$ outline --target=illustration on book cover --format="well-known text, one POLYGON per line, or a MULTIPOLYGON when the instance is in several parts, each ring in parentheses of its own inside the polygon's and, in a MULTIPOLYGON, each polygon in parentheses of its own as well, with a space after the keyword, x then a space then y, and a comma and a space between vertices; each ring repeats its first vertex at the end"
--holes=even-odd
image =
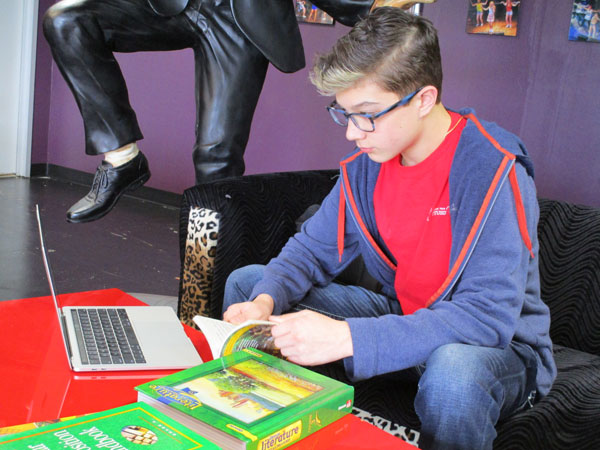
POLYGON ((192 379, 174 387, 154 385, 149 387, 161 396, 157 399, 167 404, 174 402, 178 403, 192 410, 203 405, 213 408, 245 423, 251 423, 313 394, 321 390, 321 386, 255 360, 249 359, 211 373, 192 379))

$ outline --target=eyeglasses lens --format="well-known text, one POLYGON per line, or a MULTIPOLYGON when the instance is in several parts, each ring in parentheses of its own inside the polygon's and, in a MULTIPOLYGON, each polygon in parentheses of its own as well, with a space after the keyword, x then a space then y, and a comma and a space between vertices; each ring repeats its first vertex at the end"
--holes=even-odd
POLYGON ((342 112, 331 107, 328 109, 331 116, 336 123, 341 126, 347 126, 348 122, 348 119, 346 115, 342 112))
MULTIPOLYGON (((350 117, 355 126, 361 130, 369 132, 374 130, 373 123, 369 118, 360 115, 352 114, 350 117)), ((348 124, 349 117, 342 111, 336 109, 336 108, 331 107, 327 109, 333 119, 338 125, 346 127, 348 124)))
POLYGON ((363 131, 369 132, 374 131, 374 125, 372 121, 368 118, 364 116, 358 115, 353 115, 352 114, 351 119, 356 126, 358 128, 363 131))

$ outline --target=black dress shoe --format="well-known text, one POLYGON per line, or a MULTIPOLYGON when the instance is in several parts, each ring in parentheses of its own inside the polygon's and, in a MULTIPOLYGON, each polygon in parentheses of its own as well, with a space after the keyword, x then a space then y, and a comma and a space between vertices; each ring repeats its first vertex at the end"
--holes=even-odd
POLYGON ((88 194, 71 207, 67 213, 67 221, 73 223, 81 223, 96 220, 107 214, 115 205, 123 193, 137 189, 147 181, 151 175, 146 157, 140 152, 134 159, 118 167, 113 167, 110 163, 103 161, 96 171, 91 189, 88 194))

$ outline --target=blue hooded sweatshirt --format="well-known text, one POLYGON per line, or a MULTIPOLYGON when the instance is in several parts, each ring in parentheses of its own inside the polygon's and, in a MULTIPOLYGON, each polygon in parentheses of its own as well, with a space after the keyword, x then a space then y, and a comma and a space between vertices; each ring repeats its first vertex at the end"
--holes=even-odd
MULTIPOLYGON (((449 178, 452 243, 448 276, 426 306, 407 316, 391 314, 373 318, 348 318, 354 353, 343 361, 350 379, 358 380, 423 364, 435 349, 445 344, 456 343, 505 349, 513 340, 516 351, 528 352, 527 345, 537 354, 537 392, 541 397, 547 394, 556 375, 549 330, 550 320, 549 310, 540 297, 537 228, 539 213, 531 161, 522 142, 515 136, 493 123, 479 122, 471 110, 466 109, 458 112, 468 119, 455 152, 449 178)), ((381 165, 356 149, 341 162, 340 178, 317 212, 284 247, 279 255, 266 266, 263 279, 254 287, 251 300, 261 293, 271 294, 275 302, 274 314, 285 312, 302 299, 313 285, 325 286, 360 254, 369 273, 383 285, 383 293, 395 299, 394 283, 396 264, 379 233, 375 221, 373 194, 381 165)))

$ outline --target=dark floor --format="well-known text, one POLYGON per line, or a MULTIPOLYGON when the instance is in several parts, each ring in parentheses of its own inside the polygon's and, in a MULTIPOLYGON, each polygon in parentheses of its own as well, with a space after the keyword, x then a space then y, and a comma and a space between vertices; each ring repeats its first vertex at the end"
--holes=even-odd
POLYGON ((84 224, 69 224, 64 217, 67 209, 87 192, 89 188, 68 182, 44 178, 0 178, 0 300, 50 295, 41 254, 35 214, 36 202, 40 205, 49 257, 58 293, 67 293, 108 288, 118 288, 131 293, 135 292, 176 297, 179 283, 178 208, 124 196, 111 213, 99 220, 84 224))

